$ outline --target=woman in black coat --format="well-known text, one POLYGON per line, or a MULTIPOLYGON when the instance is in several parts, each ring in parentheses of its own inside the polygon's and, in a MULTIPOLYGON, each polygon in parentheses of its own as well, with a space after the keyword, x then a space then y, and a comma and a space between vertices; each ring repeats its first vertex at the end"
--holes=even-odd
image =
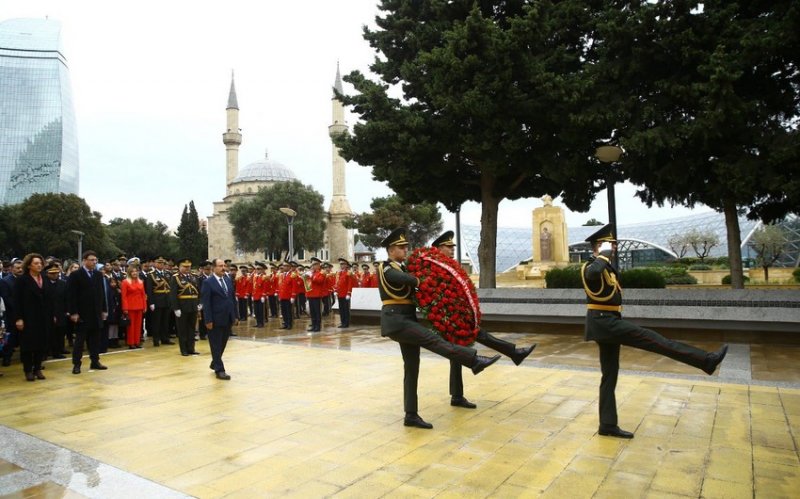
POLYGON ((41 255, 33 253, 26 255, 23 261, 23 274, 15 281, 16 315, 15 325, 19 333, 20 354, 26 379, 32 381, 45 378, 41 371, 42 363, 46 355, 49 336, 54 325, 53 299, 51 283, 42 274, 44 260, 41 255))

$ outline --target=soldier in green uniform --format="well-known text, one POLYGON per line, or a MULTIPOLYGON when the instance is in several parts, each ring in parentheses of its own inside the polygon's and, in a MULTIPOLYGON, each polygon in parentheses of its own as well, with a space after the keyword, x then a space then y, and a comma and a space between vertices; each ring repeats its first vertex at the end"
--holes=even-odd
POLYGON ((587 298, 587 312, 585 326, 585 341, 593 340, 598 344, 602 377, 599 396, 600 435, 622 438, 633 438, 633 433, 620 429, 618 423, 615 395, 619 366, 620 345, 625 345, 659 354, 700 369, 711 375, 723 360, 728 350, 727 344, 715 352, 707 352, 686 344, 670 340, 651 330, 641 327, 622 319, 622 294, 618 271, 612 264, 612 256, 618 250, 614 225, 608 224, 585 240, 592 245, 593 255, 583 265, 581 270, 584 288, 587 298))
POLYGON ((452 344, 429 330, 417 322, 415 306, 413 300, 415 289, 419 283, 419 279, 407 272, 404 264, 409 244, 405 237, 406 228, 397 228, 381 244, 387 251, 389 259, 379 265, 379 291, 383 306, 381 310, 381 335, 399 343, 404 363, 404 392, 405 426, 429 429, 433 427, 418 415, 417 385, 418 381, 420 357, 420 346, 471 369, 476 375, 498 360, 501 356, 487 357, 478 355, 475 349, 452 344))
MULTIPOLYGON (((517 348, 515 344, 498 338, 481 328, 475 341, 510 358, 516 365, 520 365, 523 360, 535 349, 536 343, 526 348, 517 348)), ((451 360, 450 378, 449 387, 451 398, 451 406, 473 409, 478 406, 464 397, 464 393, 462 373, 462 366, 458 362, 451 360)), ((438 248, 443 254, 453 259, 455 244, 453 231, 446 231, 431 243, 432 247, 438 248)), ((453 265, 460 265, 454 259, 453 265)))
POLYGON ((150 322, 148 319, 148 331, 152 337, 153 345, 158 347, 161 343, 166 344, 175 344, 169 340, 169 315, 170 311, 169 302, 169 295, 170 291, 169 278, 164 269, 164 265, 167 261, 162 257, 158 257, 155 261, 155 269, 148 274, 145 281, 148 302, 152 320, 152 330, 150 322))
POLYGON ((199 287, 197 279, 191 272, 192 261, 185 258, 178 261, 179 271, 171 277, 170 288, 170 305, 175 318, 180 351, 182 356, 198 355, 195 349, 195 328, 197 321, 199 298, 199 287))

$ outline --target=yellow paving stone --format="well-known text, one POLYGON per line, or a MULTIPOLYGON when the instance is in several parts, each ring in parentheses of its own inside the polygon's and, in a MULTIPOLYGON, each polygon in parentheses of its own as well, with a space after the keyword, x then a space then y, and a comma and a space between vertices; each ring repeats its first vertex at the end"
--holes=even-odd
POLYGON ((750 386, 750 400, 751 404, 772 405, 777 406, 781 406, 781 400, 777 388, 757 386, 750 386))
POLYGON ((396 489, 404 484, 405 477, 395 475, 382 470, 379 470, 352 484, 345 487, 335 494, 336 497, 346 498, 361 499, 365 497, 380 497, 396 489))
POLYGON ((786 418, 783 406, 779 405, 773 405, 757 404, 751 404, 751 414, 754 421, 770 420, 785 421, 786 418))
POLYGON ((538 497, 539 493, 531 490, 525 487, 507 484, 503 484, 493 491, 488 497, 500 499, 513 498, 529 498, 538 497))
POLYGON ((715 448, 711 450, 706 468, 706 477, 728 482, 752 484, 752 466, 753 456, 752 452, 729 448, 721 447, 723 448, 715 448))
POLYGON ((757 426, 754 424, 752 430, 752 442, 754 446, 760 446, 791 450, 796 448, 791 434, 788 428, 784 423, 775 428, 777 422, 770 425, 766 425, 762 424, 757 426))
POLYGON ((777 498, 779 497, 792 498, 797 497, 797 491, 800 490, 800 480, 795 476, 783 477, 779 478, 763 477, 756 476, 755 481, 755 497, 777 498))
POLYGON ((597 457, 578 455, 572 460, 566 468, 565 472, 573 472, 581 474, 589 474, 601 476, 605 477, 614 461, 610 459, 597 457))
POLYGON ((618 471, 611 471, 606 477, 599 487, 594 497, 600 499, 616 499, 620 497, 642 497, 650 483, 650 478, 637 474, 618 471))
POLYGON ((702 470, 697 470, 694 472, 689 472, 684 468, 678 468, 666 465, 662 465, 656 474, 651 484, 650 488, 655 491, 696 497, 700 494, 702 482, 702 470))
POLYGON ((755 445, 757 446, 753 446, 753 459, 759 462, 783 464, 796 467, 800 465, 800 461, 796 450, 783 449, 779 448, 766 447, 755 445))
POLYGON ((581 474, 569 471, 563 471, 550 485, 543 493, 541 497, 559 499, 569 497, 591 497, 597 490, 605 476, 581 474))
POLYGON ((706 478, 703 482, 701 497, 708 498, 743 499, 753 498, 753 486, 752 481, 748 481, 746 484, 726 481, 712 478, 706 478))

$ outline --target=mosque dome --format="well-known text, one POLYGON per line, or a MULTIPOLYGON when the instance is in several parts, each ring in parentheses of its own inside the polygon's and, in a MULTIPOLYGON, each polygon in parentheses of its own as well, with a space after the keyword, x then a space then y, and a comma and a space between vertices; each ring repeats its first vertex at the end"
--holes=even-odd
POLYGON ((265 156, 263 160, 251 163, 240 170, 239 173, 232 183, 247 182, 281 182, 297 180, 297 178, 290 168, 265 156))

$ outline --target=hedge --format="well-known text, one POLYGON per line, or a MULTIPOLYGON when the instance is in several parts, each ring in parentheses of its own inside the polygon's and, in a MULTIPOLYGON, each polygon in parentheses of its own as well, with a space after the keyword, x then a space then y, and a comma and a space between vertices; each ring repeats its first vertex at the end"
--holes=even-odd
POLYGON ((552 289, 575 289, 573 288, 582 289, 583 287, 581 273, 581 267, 577 266, 569 266, 564 268, 555 268, 548 270, 545 276, 546 287, 552 289))
POLYGON ((698 283, 697 279, 691 275, 687 274, 680 276, 674 276, 665 278, 666 284, 671 285, 693 285, 698 283))
MULTIPOLYGON (((725 276, 722 279, 721 283, 724 285, 730 285, 731 283, 731 275, 729 274, 725 276)), ((751 279, 747 276, 743 276, 744 278, 744 283, 749 283, 751 279)))
POLYGON ((799 267, 795 269, 792 274, 796 282, 800 283, 800 267, 799 267))
POLYGON ((621 284, 623 288, 633 289, 650 288, 666 288, 666 278, 658 272, 651 269, 631 269, 621 272, 621 284))
POLYGON ((712 270, 712 269, 711 265, 703 264, 694 264, 689 267, 690 272, 691 271, 703 271, 712 270))

